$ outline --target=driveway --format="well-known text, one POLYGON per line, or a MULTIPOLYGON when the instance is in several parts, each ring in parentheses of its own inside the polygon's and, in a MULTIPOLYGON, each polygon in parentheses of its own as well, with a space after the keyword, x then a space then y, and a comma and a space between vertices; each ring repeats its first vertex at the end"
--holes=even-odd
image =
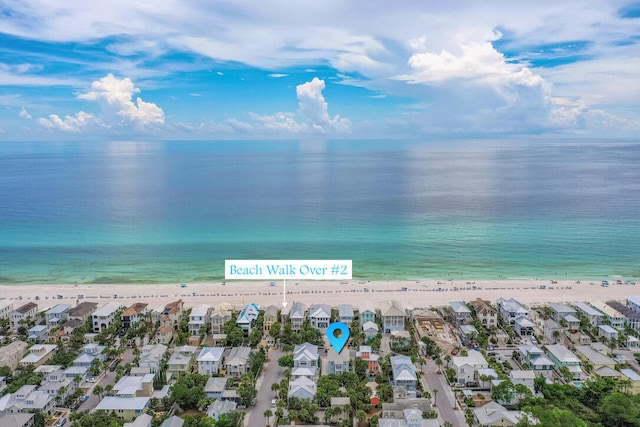
MULTIPOLYGON (((249 427, 266 427, 267 421, 264 415, 265 410, 270 409, 275 413, 275 409, 271 407, 271 401, 274 397, 274 393, 271 389, 272 384, 280 381, 283 376, 284 369, 278 365, 278 359, 286 353, 279 350, 271 350, 269 353, 269 361, 265 365, 260 376, 258 377, 257 382, 258 391, 256 399, 256 405, 252 408, 247 417, 248 421, 245 425, 249 427)), ((272 415, 270 422, 275 421, 272 415)))

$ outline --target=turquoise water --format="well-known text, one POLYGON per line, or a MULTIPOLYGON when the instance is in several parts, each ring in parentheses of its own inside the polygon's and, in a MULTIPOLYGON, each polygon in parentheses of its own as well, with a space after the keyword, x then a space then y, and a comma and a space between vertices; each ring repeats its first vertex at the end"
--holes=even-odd
POLYGON ((640 144, 633 141, 480 141, 430 142, 410 141, 120 142, 0 143, 0 283, 112 283, 209 281, 223 279, 224 259, 353 259, 354 277, 367 279, 460 278, 474 279, 515 277, 566 278, 640 277, 640 232, 640 144))

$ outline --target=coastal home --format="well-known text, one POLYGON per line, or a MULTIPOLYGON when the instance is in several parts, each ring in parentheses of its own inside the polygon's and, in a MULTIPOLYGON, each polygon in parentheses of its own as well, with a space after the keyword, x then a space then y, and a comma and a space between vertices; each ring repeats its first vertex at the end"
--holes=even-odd
POLYGON ((221 399, 224 391, 226 390, 227 378, 223 377, 210 377, 207 382, 204 388, 204 391, 207 397, 210 398, 221 399))
POLYGON ((294 367, 293 365, 291 376, 296 377, 305 376, 311 379, 317 379, 319 363, 318 346, 305 342, 305 343, 294 346, 293 359, 294 367))
POLYGON ((162 326, 166 326, 168 325, 175 329, 178 325, 184 310, 184 303, 182 300, 178 300, 169 303, 165 305, 164 309, 161 314, 159 320, 162 326))
POLYGON ((623 379, 624 376, 619 372, 613 368, 611 368, 607 366, 603 366, 603 367, 596 369, 594 369, 593 373, 598 376, 601 377, 605 378, 609 378, 617 381, 623 379))
POLYGON ((204 347, 200 352, 196 359, 198 366, 198 373, 209 376, 212 374, 218 374, 222 364, 222 360, 224 349, 223 347, 204 347))
POLYGON ((117 417, 126 421, 130 421, 146 411, 148 407, 150 399, 149 397, 131 397, 109 396, 105 396, 98 404, 92 412, 99 411, 104 411, 108 413, 112 413, 117 417))
POLYGON ((607 304, 609 306, 623 315, 625 320, 625 326, 632 329, 636 331, 640 331, 640 314, 632 310, 632 309, 617 301, 608 301, 607 304))
POLYGON ((640 394, 640 375, 633 370, 629 368, 625 368, 620 370, 621 374, 623 375, 623 379, 630 381, 629 387, 628 388, 628 392, 635 394, 640 394))
POLYGON ((509 378, 514 385, 521 384, 525 386, 530 390, 532 394, 535 394, 534 383, 536 376, 535 372, 531 370, 512 370, 509 374, 509 378))
POLYGON ((195 353, 197 352, 198 348, 194 346, 183 345, 175 348, 174 352, 167 362, 167 372, 173 374, 174 377, 178 378, 191 372, 191 369, 195 361, 195 353))
POLYGON ((338 307, 338 320, 346 325, 350 325, 354 319, 354 310, 352 304, 340 304, 338 307))
POLYGON ((163 344, 168 345, 171 341, 173 337, 174 327, 170 324, 166 324, 159 327, 156 332, 155 339, 156 344, 163 344))
POLYGON ((557 343, 561 341, 564 335, 564 328, 557 322, 550 318, 543 321, 543 333, 545 337, 549 342, 553 343, 557 343))
POLYGON ((380 372, 379 355, 372 352, 371 346, 365 345, 361 345, 356 353, 356 357, 359 357, 366 361, 367 361, 367 370, 370 377, 373 377, 380 372))
POLYGON ((350 369, 350 362, 351 358, 349 350, 347 348, 343 348, 341 352, 338 354, 332 346, 327 350, 327 369, 322 371, 331 374, 340 374, 344 372, 348 372, 350 369))
POLYGON ((46 365, 42 365, 33 372, 43 374, 43 381, 37 389, 46 393, 59 402, 64 402, 65 399, 76 391, 77 385, 73 379, 66 376, 60 366, 46 365))
POLYGON ((296 302, 291 306, 291 310, 289 312, 289 322, 290 320, 292 330, 298 333, 301 329, 306 317, 306 305, 300 302, 296 302))
POLYGON ((529 311, 521 304, 516 300, 512 298, 509 299, 499 298, 497 302, 499 316, 503 323, 507 324, 513 327, 516 325, 516 321, 521 318, 528 319, 529 315, 529 311))
POLYGON ((309 319, 311 326, 321 331, 325 331, 328 327, 331 322, 331 307, 326 304, 312 304, 309 309, 309 319))
POLYGON ((396 393, 395 389, 402 389, 402 394, 409 398, 415 398, 417 389, 416 390, 417 376, 415 367, 410 357, 402 355, 391 356, 390 360, 392 371, 392 384, 394 388, 394 396, 396 393))
POLYGON ((625 316, 617 310, 605 303, 600 301, 590 303, 590 305, 603 314, 603 322, 619 330, 624 328, 626 320, 625 316))
POLYGON ((537 376, 543 375, 549 379, 552 375, 556 364, 549 358, 546 355, 538 346, 518 346, 519 358, 522 362, 533 370, 537 376))
POLYGON ((67 304, 57 304, 45 312, 45 317, 46 325, 50 327, 56 326, 61 323, 66 321, 68 319, 69 313, 71 306, 67 304))
POLYGON ((498 316, 497 311, 489 302, 480 298, 478 298, 470 303, 473 307, 475 311, 477 317, 485 328, 489 329, 493 326, 497 326, 497 320, 498 316))
POLYGON ((13 310, 13 303, 11 300, 5 299, 0 299, 0 319, 9 319, 13 310))
POLYGON ((69 309, 68 316, 68 320, 77 319, 82 323, 86 322, 97 308, 99 304, 85 301, 69 309))
POLYGON ((376 312, 374 304, 370 301, 365 299, 359 302, 359 316, 360 324, 363 325, 367 322, 371 322, 375 323, 376 312))
POLYGON ((636 313, 640 314, 640 295, 636 295, 638 296, 631 296, 627 298, 627 305, 630 309, 636 313))
POLYGON ((373 339, 374 339, 378 336, 379 332, 379 328, 376 322, 368 321, 362 325, 362 330, 364 334, 367 341, 373 339))
POLYGON ((566 328, 571 331, 574 332, 578 331, 580 327, 580 319, 575 315, 569 314, 564 317, 561 321, 564 324, 566 324, 566 328))
POLYGON ((295 397, 299 399, 311 400, 316 396, 317 388, 316 381, 312 380, 305 376, 299 376, 289 382, 288 398, 295 397))
POLYGON ((550 303, 549 306, 550 313, 550 317, 557 322, 559 322, 566 317, 564 316, 570 315, 577 316, 577 310, 565 304, 559 303, 550 303))
POLYGON ((269 335, 272 325, 277 322, 278 318, 278 307, 274 305, 270 305, 264 310, 263 325, 263 335, 269 335))
POLYGON ((405 330, 405 322, 406 314, 403 306, 401 302, 393 300, 389 301, 384 301, 380 303, 380 313, 382 321, 382 329, 383 333, 389 333, 395 330, 405 330))
POLYGON ((515 320, 515 324, 513 325, 513 329, 520 337, 530 336, 534 335, 534 327, 535 327, 534 323, 527 318, 521 317, 515 320))
POLYGON ((232 316, 232 308, 227 305, 229 304, 220 304, 215 307, 210 317, 212 334, 219 334, 223 333, 223 328, 224 324, 230 321, 232 316))
POLYGON ((151 415, 147 414, 141 414, 131 422, 125 423, 124 423, 123 427, 152 427, 152 422, 153 418, 151 415))
POLYGON ((48 327, 45 325, 36 325, 28 330, 28 342, 42 343, 47 340, 48 331, 48 327))
POLYGON ((259 316, 260 306, 254 303, 253 303, 244 306, 239 315, 236 321, 236 325, 240 327, 243 331, 247 337, 255 325, 259 316))
POLYGON ((476 371, 480 369, 484 369, 488 368, 488 363, 480 351, 470 350, 467 356, 455 356, 451 358, 451 367, 456 371, 456 382, 462 385, 472 382, 474 382, 476 375, 476 371))
POLYGON ((139 322, 144 320, 148 311, 147 308, 149 304, 143 303, 138 302, 133 304, 128 308, 121 314, 121 324, 124 331, 128 330, 139 322))
POLYGON ((604 324, 598 326, 598 336, 602 336, 606 338, 607 340, 611 340, 618 339, 619 335, 619 331, 616 329, 608 325, 604 324))
POLYGON ((116 396, 123 397, 151 397, 154 390, 153 386, 154 374, 148 374, 141 376, 124 376, 118 380, 118 381, 113 387, 113 392, 116 396))
POLYGON ((226 374, 227 375, 235 378, 239 378, 243 375, 249 371, 248 361, 251 351, 251 347, 234 347, 229 354, 224 363, 226 374))
POLYGON ((4 426, 19 427, 33 427, 34 423, 35 413, 6 413, 0 412, 0 425, 4 426))
POLYGON ((83 322, 76 318, 70 318, 63 326, 63 331, 65 335, 69 336, 73 335, 73 333, 77 327, 83 326, 83 322))
POLYGON ((210 322, 210 316, 212 309, 211 305, 205 304, 199 304, 193 307, 189 315, 189 319, 188 323, 189 333, 193 336, 197 335, 201 335, 201 329, 210 322))
POLYGON ((115 302, 111 302, 104 305, 93 312, 92 316, 93 332, 98 333, 106 329, 113 323, 121 308, 120 303, 115 302))
POLYGON ((16 340, 5 346, 0 347, 0 366, 8 366, 13 372, 17 369, 20 360, 24 355, 28 348, 28 344, 20 340, 16 340))
POLYGON ((497 374, 493 368, 481 368, 476 370, 474 380, 478 385, 480 389, 485 390, 489 390, 491 387, 491 381, 499 378, 498 374, 497 374))
POLYGON ((556 344, 546 346, 548 358, 553 361, 556 368, 558 371, 562 366, 567 367, 572 374, 574 380, 579 380, 582 378, 583 374, 580 364, 580 359, 572 352, 562 345, 556 344))
POLYGON ((381 417, 378 421, 379 427, 438 427, 442 424, 436 419, 425 418, 425 414, 431 413, 431 405, 429 399, 417 398, 409 398, 395 401, 392 403, 383 403, 381 417))
POLYGON ((57 345, 49 344, 37 344, 29 348, 29 353, 23 358, 19 362, 19 366, 23 367, 32 366, 36 368, 44 364, 54 356, 57 349, 57 345))
POLYGON ((168 348, 165 344, 149 344, 142 347, 139 361, 138 366, 142 368, 149 368, 150 373, 155 373, 159 371, 161 365, 162 359, 168 348))
POLYGON ((449 308, 451 312, 452 319, 452 323, 457 326, 468 324, 472 319, 471 311, 466 304, 462 301, 453 301, 449 303, 449 308))
POLYGON ((475 342, 480 332, 473 325, 467 324, 463 324, 458 327, 462 334, 461 339, 463 345, 468 346, 475 342))
POLYGON ((22 324, 31 319, 34 319, 37 314, 38 305, 32 302, 28 302, 14 310, 11 314, 11 329, 17 330, 22 324))
POLYGON ((80 354, 73 362, 73 366, 90 368, 94 360, 99 360, 97 361, 103 362, 105 358, 104 351, 106 347, 102 345, 91 343, 92 344, 87 344, 82 348, 82 352, 80 354))
MULTIPOLYGON (((493 427, 497 426, 504 427, 514 427, 524 418, 528 417, 528 415, 521 411, 508 410, 503 406, 494 401, 492 401, 480 407, 473 409, 474 416, 477 422, 480 427, 493 427)), ((530 425, 537 424, 536 420, 531 420, 530 425)))
POLYGON ((588 320, 590 324, 594 327, 596 327, 602 324, 604 317, 603 313, 584 302, 578 302, 574 304, 574 306, 578 312, 582 313, 588 320))
POLYGON ((229 400, 221 401, 223 400, 217 400, 208 406, 207 412, 207 416, 215 420, 219 419, 220 415, 229 414, 236 411, 237 403, 233 401, 229 400))
POLYGON ((575 351, 578 356, 589 363, 593 366, 594 370, 597 370, 605 366, 610 368, 615 369, 617 362, 611 358, 600 352, 588 345, 575 345, 575 351))
POLYGON ((10 413, 29 413, 38 411, 45 415, 52 415, 55 401, 52 396, 43 391, 38 391, 36 385, 24 385, 14 393, 10 393, 2 397, 0 405, 4 410, 1 412, 10 413))

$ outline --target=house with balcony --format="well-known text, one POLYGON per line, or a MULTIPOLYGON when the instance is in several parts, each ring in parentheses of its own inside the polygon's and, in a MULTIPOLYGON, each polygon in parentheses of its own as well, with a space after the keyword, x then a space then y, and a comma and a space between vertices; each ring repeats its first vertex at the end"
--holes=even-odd
POLYGON ((457 326, 464 325, 470 323, 472 319, 472 315, 471 311, 465 303, 461 301, 453 301, 449 303, 449 308, 451 313, 452 319, 452 323, 457 326))
MULTIPOLYGON (((474 408, 473 411, 478 426, 483 427, 494 427, 498 426, 503 427, 515 427, 524 418, 530 417, 527 414, 521 411, 508 410, 503 406, 494 401, 492 401, 478 408, 474 408)), ((530 420, 529 426, 536 424, 536 420, 530 420)))
POLYGON ((371 346, 365 345, 361 345, 356 353, 356 357, 360 357, 367 362, 367 369, 369 377, 373 377, 380 372, 379 355, 372 352, 371 346))
POLYGON ((234 347, 229 354, 224 363, 226 374, 228 376, 236 378, 240 378, 240 377, 249 371, 248 359, 251 352, 251 347, 234 347))
POLYGON ((10 317, 11 321, 11 328, 15 330, 19 328, 22 324, 26 322, 30 319, 34 319, 37 314, 38 309, 38 305, 32 302, 26 303, 13 310, 10 317))
POLYGON ((391 356, 390 360, 392 371, 392 384, 394 388, 394 396, 398 390, 395 389, 402 389, 401 394, 409 398, 415 398, 417 389, 416 387, 417 379, 416 369, 410 357, 402 355, 391 356))
POLYGON ((113 391, 116 396, 123 397, 151 397, 154 391, 153 384, 154 378, 154 374, 146 374, 141 376, 123 376, 113 387, 113 391))
POLYGON ((423 416, 431 411, 431 404, 428 399, 418 398, 408 398, 394 401, 393 403, 382 403, 382 413, 379 422, 379 427, 438 427, 442 424, 436 419, 428 419, 423 416))
POLYGON ((380 314, 382 321, 382 329, 383 333, 388 333, 399 330, 405 330, 405 325, 406 315, 404 307, 399 301, 392 300, 390 301, 384 301, 380 303, 380 314))
MULTIPOLYGON (((157 313, 155 316, 159 315, 159 319, 161 326, 170 326, 174 329, 177 327, 183 314, 184 308, 184 302, 180 300, 167 303, 161 313, 157 313)), ((152 313, 152 318, 156 319, 153 314, 152 313)))
POLYGON ((602 324, 604 318, 604 314, 590 305, 584 302, 578 302, 573 305, 577 311, 585 316, 593 327, 596 327, 602 324))
POLYGON ((133 397, 111 396, 105 396, 98 404, 93 411, 103 411, 114 414, 117 417, 125 421, 130 421, 142 414, 145 413, 149 405, 150 397, 133 397))
POLYGON ((204 347, 200 352, 196 359, 198 366, 198 373, 209 376, 213 374, 218 374, 222 365, 222 361, 224 349, 223 347, 204 347))
POLYGON ((232 317, 232 311, 231 307, 228 307, 228 304, 218 304, 215 308, 211 314, 210 318, 211 324, 211 328, 212 334, 219 334, 223 333, 223 328, 224 324, 230 321, 232 317))
POLYGON ((147 308, 149 304, 143 303, 138 302, 133 304, 128 308, 122 312, 121 317, 121 322, 122 328, 126 331, 138 323, 145 320, 145 318, 148 312, 147 308))
POLYGON ((537 346, 518 346, 519 358, 522 364, 529 367, 535 372, 536 376, 542 375, 548 378, 552 376, 553 371, 555 367, 555 363, 537 346))
POLYGON ((618 339, 619 335, 619 331, 611 326, 606 324, 602 324, 598 326, 598 336, 602 336, 606 338, 608 340, 618 339))
POLYGON ((529 318, 529 311, 521 304, 516 300, 512 298, 509 299, 499 298, 497 302, 499 317, 502 321, 504 323, 509 325, 513 328, 516 324, 517 320, 522 318, 527 319, 529 318))
POLYGON ((99 360, 97 361, 103 362, 105 359, 104 351, 106 347, 95 343, 86 344, 82 349, 82 353, 73 361, 73 366, 90 368, 94 360, 99 360))
POLYGON ((165 344, 149 344, 142 347, 139 361, 138 366, 142 368, 148 368, 150 373, 157 373, 159 370, 161 365, 162 359, 168 348, 165 344))
POLYGON ((73 378, 66 376, 64 371, 61 366, 47 365, 42 365, 33 372, 43 374, 43 381, 37 389, 46 393, 58 402, 64 402, 65 399, 76 391, 77 385, 73 378))
POLYGON ((543 333, 545 337, 549 342, 553 343, 557 343, 563 340, 564 334, 565 329, 557 322, 550 318, 543 321, 543 333))
POLYGON ((57 349, 57 345, 49 344, 37 344, 30 347, 27 355, 19 361, 19 366, 24 367, 31 366, 35 368, 45 364, 47 362, 53 357, 57 349))
POLYGON ((292 331, 298 332, 300 331, 304 322, 306 318, 306 307, 304 303, 298 302, 294 302, 290 309, 288 318, 291 324, 292 331))
POLYGON ((546 347, 549 359, 553 361, 556 369, 558 371, 563 367, 567 367, 572 374, 574 380, 580 380, 583 376, 583 372, 580 366, 580 359, 572 352, 563 345, 555 344, 546 347))
POLYGON ((593 348, 592 346, 586 345, 576 345, 575 348, 576 355, 593 366, 594 370, 597 370, 603 367, 608 367, 615 370, 617 362, 611 358, 593 348))
POLYGON ((188 326, 190 335, 195 336, 201 334, 201 329, 210 322, 210 316, 212 309, 210 305, 204 304, 200 304, 193 307, 189 315, 189 319, 188 326))
POLYGON ((45 392, 37 390, 38 386, 34 385, 24 385, 12 394, 10 393, 0 398, 0 412, 12 414, 19 413, 29 413, 38 411, 45 415, 52 415, 54 407, 55 401, 53 397, 45 392))
POLYGON ((577 316, 577 310, 565 304, 559 303, 549 303, 550 316, 552 319, 559 323, 565 316, 570 315, 577 316))
POLYGON ((368 321, 366 323, 361 326, 363 332, 367 341, 373 339, 377 337, 379 333, 379 328, 376 322, 368 321))
POLYGON ((64 322, 68 319, 69 313, 71 306, 67 304, 57 304, 45 312, 45 319, 47 327, 52 327, 64 322))
POLYGON ((521 337, 530 336, 534 335, 534 327, 535 327, 534 323, 527 318, 521 317, 516 320, 513 326, 513 330, 521 337))
POLYGON ((321 331, 326 331, 326 330, 331 322, 331 307, 326 304, 312 304, 309 309, 309 319, 311 326, 321 331))
POLYGON ((340 304, 338 307, 338 320, 346 325, 350 325, 354 319, 354 310, 352 304, 340 304))
POLYGON ((319 363, 318 346, 308 343, 305 343, 294 346, 293 361, 294 365, 292 369, 291 378, 304 376, 314 380, 317 378, 318 374, 319 363))
POLYGON ((166 324, 159 327, 156 332, 155 337, 155 343, 160 344, 168 345, 171 341, 173 337, 174 330, 174 326, 170 324, 166 324))
POLYGON ((73 319, 77 319, 83 324, 90 318, 93 313, 97 309, 98 305, 97 303, 85 301, 69 309, 68 316, 69 320, 73 319))
POLYGON ((315 381, 310 379, 305 376, 299 376, 289 382, 288 398, 295 397, 299 399, 307 400, 311 400, 315 397, 317 390, 317 386, 315 381))
POLYGON ((274 323, 278 322, 278 307, 274 305, 270 305, 264 310, 263 325, 263 335, 269 335, 270 330, 274 323))
POLYGON ((18 368, 20 360, 22 359, 26 352, 28 347, 28 344, 20 340, 16 340, 5 346, 0 347, 0 366, 5 366, 9 367, 13 372, 18 368))
POLYGON ((327 369, 322 371, 331 374, 340 374, 344 372, 348 372, 350 369, 350 360, 351 362, 350 352, 347 348, 343 348, 341 352, 338 354, 332 346, 327 350, 327 357, 326 355, 327 365, 327 369))
POLYGON ((485 369, 489 367, 488 363, 480 351, 470 350, 466 356, 455 356, 451 358, 451 366, 456 372, 456 381, 458 384, 465 385, 466 383, 475 381, 476 373, 479 369, 485 369))
POLYGON ((92 316, 93 332, 98 333, 106 329, 114 322, 116 318, 119 314, 121 307, 120 303, 115 302, 111 302, 104 305, 93 312, 92 316))
POLYGON ((491 304, 489 301, 484 300, 480 298, 478 298, 470 303, 474 309, 477 317, 485 328, 489 329, 493 326, 497 326, 497 320, 498 316, 497 311, 491 304))
POLYGON ((364 299, 359 302, 358 308, 359 310, 359 316, 360 324, 363 325, 367 322, 371 322, 375 323, 376 311, 374 304, 368 300, 364 299))
POLYGON ((11 300, 5 299, 0 299, 0 319, 10 319, 11 314, 13 311, 13 303, 11 300))
POLYGON ((630 328, 636 331, 640 331, 640 313, 636 312, 629 307, 617 301, 608 301, 607 305, 618 312, 621 313, 625 320, 625 326, 630 328))
POLYGON ((622 313, 615 309, 611 306, 601 301, 591 302, 590 305, 603 314, 603 323, 608 324, 613 327, 617 329, 623 329, 626 323, 626 317, 622 313))
POLYGON ((181 377, 191 372, 191 369, 195 361, 195 355, 198 349, 196 346, 183 345, 175 348, 173 353, 167 363, 167 372, 172 374, 176 378, 181 377))
POLYGON ((239 315, 236 321, 236 325, 240 327, 243 331, 246 337, 251 331, 256 324, 259 314, 260 308, 258 304, 252 303, 244 306, 239 315))
POLYGON ((36 325, 28 330, 28 342, 41 343, 47 341, 48 333, 48 327, 45 325, 36 325))
POLYGON ((534 383, 536 376, 534 371, 530 370, 512 370, 509 374, 509 378, 514 385, 521 384, 527 387, 531 392, 533 396, 535 394, 534 383))

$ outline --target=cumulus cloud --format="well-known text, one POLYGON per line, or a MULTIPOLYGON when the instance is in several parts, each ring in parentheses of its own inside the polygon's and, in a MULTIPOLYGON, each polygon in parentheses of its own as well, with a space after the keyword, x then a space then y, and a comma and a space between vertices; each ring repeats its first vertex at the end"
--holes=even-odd
POLYGON ((23 106, 19 114, 19 117, 22 119, 28 120, 32 119, 32 117, 23 106))
POLYGON ((44 118, 39 118, 38 123, 42 126, 47 129, 57 130, 65 132, 80 132, 95 125, 102 126, 102 123, 92 114, 81 111, 74 116, 67 115, 63 118, 55 114, 51 114, 48 119, 44 118))
POLYGON ((144 125, 153 124, 164 124, 164 111, 154 103, 145 102, 139 96, 133 103, 133 95, 140 92, 140 89, 136 88, 130 78, 119 79, 111 74, 108 75, 92 83, 91 88, 88 92, 78 95, 79 99, 99 101, 103 107, 109 112, 113 113, 131 123, 144 125))
POLYGON ((322 93, 325 88, 325 81, 314 77, 312 81, 301 84, 296 87, 296 92, 299 103, 299 112, 306 119, 306 123, 316 129, 323 131, 334 131, 343 132, 348 131, 351 125, 350 121, 345 118, 341 118, 337 115, 331 118, 328 112, 328 105, 322 93))

